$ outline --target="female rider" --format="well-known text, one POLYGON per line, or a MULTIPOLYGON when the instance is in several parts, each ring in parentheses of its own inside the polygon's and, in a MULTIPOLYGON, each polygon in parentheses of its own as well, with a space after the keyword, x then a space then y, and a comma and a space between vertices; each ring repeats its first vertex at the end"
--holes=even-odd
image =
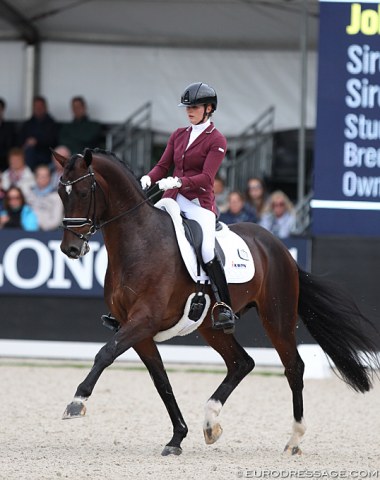
POLYGON ((159 188, 165 191, 164 197, 175 199, 186 217, 197 221, 203 230, 202 256, 208 276, 213 284, 217 288, 221 301, 218 305, 218 318, 214 320, 213 328, 232 331, 236 318, 231 308, 231 302, 223 267, 215 254, 215 218, 217 212, 213 187, 215 176, 225 155, 227 142, 225 137, 217 130, 210 119, 217 106, 217 96, 215 90, 205 83, 199 82, 188 85, 183 94, 179 106, 186 107, 187 115, 191 124, 188 128, 178 128, 171 136, 162 157, 153 169, 140 179, 143 190, 149 188, 153 182, 158 184, 159 188), (166 177, 169 169, 174 166, 173 177, 166 177))

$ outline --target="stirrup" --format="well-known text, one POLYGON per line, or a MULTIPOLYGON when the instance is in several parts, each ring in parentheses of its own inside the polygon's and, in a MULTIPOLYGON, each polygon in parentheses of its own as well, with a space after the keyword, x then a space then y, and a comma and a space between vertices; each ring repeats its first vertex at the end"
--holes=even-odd
POLYGON ((106 314, 108 315, 102 315, 101 318, 103 326, 115 332, 117 332, 120 328, 120 323, 110 314, 106 314))
POLYGON ((223 302, 216 302, 213 307, 211 311, 211 315, 212 325, 213 328, 218 330, 223 328, 224 333, 229 334, 234 333, 235 329, 235 321, 237 318, 230 306, 223 302), (216 320, 214 317, 214 309, 219 307, 218 317, 216 320))

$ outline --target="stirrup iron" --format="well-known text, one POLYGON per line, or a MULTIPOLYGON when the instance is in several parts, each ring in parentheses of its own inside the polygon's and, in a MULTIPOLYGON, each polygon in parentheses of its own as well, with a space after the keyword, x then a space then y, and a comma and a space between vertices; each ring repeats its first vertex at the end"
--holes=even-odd
POLYGON ((110 314, 106 314, 108 315, 102 315, 101 318, 103 326, 115 332, 117 332, 120 328, 120 323, 110 314))
POLYGON ((212 327, 215 329, 223 329, 224 333, 229 334, 234 333, 235 327, 235 320, 237 318, 232 309, 229 305, 221 301, 217 301, 213 306, 211 311, 211 315, 212 327), (214 311, 215 307, 219 309, 217 320, 214 316, 214 311))

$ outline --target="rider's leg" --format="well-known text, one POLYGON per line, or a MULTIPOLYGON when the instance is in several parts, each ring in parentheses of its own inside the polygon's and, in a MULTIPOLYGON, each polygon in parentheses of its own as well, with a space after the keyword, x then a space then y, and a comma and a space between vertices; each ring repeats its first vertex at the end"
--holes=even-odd
POLYGON ((223 267, 215 255, 215 214, 209 210, 202 207, 198 204, 185 198, 181 194, 177 194, 177 201, 181 210, 187 218, 195 220, 200 224, 203 232, 202 251, 202 257, 205 264, 206 270, 212 284, 217 289, 221 303, 218 307, 218 315, 213 324, 214 328, 228 330, 232 333, 236 317, 231 308, 231 301, 223 267))

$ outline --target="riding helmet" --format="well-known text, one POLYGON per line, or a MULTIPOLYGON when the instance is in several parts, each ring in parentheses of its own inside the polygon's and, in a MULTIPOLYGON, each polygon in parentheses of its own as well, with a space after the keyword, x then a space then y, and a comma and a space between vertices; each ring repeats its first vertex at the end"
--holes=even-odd
POLYGON ((191 84, 187 86, 184 92, 181 97, 181 103, 177 106, 191 106, 205 104, 211 104, 213 109, 212 111, 215 111, 217 107, 217 96, 215 90, 207 84, 201 82, 197 82, 191 84))

